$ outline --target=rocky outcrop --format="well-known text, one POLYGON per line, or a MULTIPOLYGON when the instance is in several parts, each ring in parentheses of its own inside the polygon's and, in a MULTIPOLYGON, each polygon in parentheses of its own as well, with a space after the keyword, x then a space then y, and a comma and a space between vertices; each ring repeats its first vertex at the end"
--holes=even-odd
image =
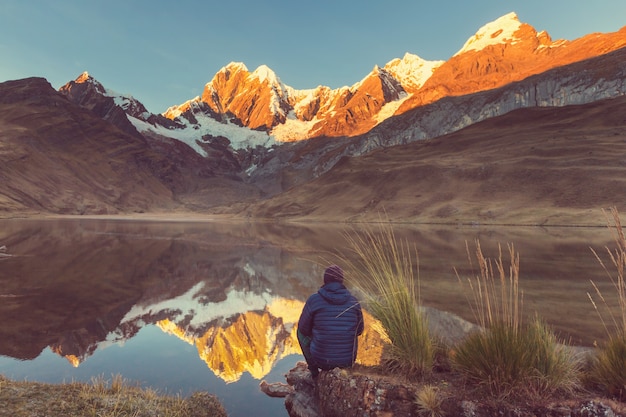
MULTIPOLYGON (((465 388, 448 384, 441 385, 438 394, 441 400, 439 407, 436 411, 421 408, 416 403, 416 397, 422 388, 420 384, 402 381, 397 378, 377 375, 367 370, 353 371, 337 369, 321 372, 316 379, 311 378, 305 362, 301 362, 286 375, 289 387, 282 387, 281 394, 285 394, 285 405, 290 417, 416 417, 426 415, 434 415, 472 417, 508 416, 513 417, 552 417, 559 416, 582 417, 613 417, 621 415, 623 407, 610 399, 594 397, 590 394, 579 398, 556 400, 542 404, 499 404, 484 397, 477 397, 464 393, 465 388)), ((267 384, 262 384, 262 390, 270 395, 274 390, 267 384)))

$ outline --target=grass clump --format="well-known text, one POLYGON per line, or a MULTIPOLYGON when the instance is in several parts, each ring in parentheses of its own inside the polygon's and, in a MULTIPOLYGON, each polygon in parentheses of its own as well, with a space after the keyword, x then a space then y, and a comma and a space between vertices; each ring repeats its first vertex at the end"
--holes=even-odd
POLYGON ((26 417, 37 416, 58 417, 74 416, 99 417, 152 417, 156 416, 171 417, 227 417, 226 412, 215 396, 205 393, 196 393, 187 398, 157 394, 154 390, 129 386, 128 382, 119 375, 114 376, 110 383, 101 377, 93 379, 91 384, 73 382, 68 384, 48 384, 32 382, 20 382, 7 379, 0 375, 0 417, 26 417))
POLYGON ((341 260, 351 272, 349 279, 350 284, 358 289, 363 295, 367 309, 382 324, 388 344, 382 363, 390 370, 404 373, 410 377, 431 374, 436 346, 429 332, 427 319, 420 306, 419 287, 419 277, 414 275, 414 271, 418 270, 418 257, 417 250, 406 242, 397 240, 390 223, 381 223, 379 234, 370 228, 361 234, 354 233, 345 235, 353 256, 346 256, 341 260))
POLYGON ((591 249, 596 258, 602 267, 614 288, 613 301, 604 297, 597 285, 592 281, 596 296, 601 300, 602 312, 590 293, 588 295, 595 308, 608 335, 608 341, 600 346, 591 366, 591 380, 608 392, 622 400, 626 399, 626 284, 624 278, 624 272, 626 268, 626 240, 621 223, 618 210, 614 207, 610 210, 610 215, 605 212, 609 228, 613 231, 613 235, 616 246, 613 250, 606 248, 607 255, 613 267, 609 269, 595 250, 591 249), (605 320, 605 315, 609 315, 609 320, 605 320))
POLYGON ((428 384, 421 387, 417 392, 415 398, 415 402, 420 416, 429 417, 443 417, 445 414, 442 407, 444 399, 436 387, 432 385, 428 384))
POLYGON ((519 288, 519 255, 515 251, 513 245, 508 246, 510 266, 506 267, 500 246, 498 259, 493 261, 484 257, 479 242, 476 241, 476 256, 481 275, 467 279, 470 289, 468 299, 478 322, 484 330, 470 335, 458 345, 451 359, 454 367, 471 382, 487 389, 495 399, 504 399, 515 396, 519 397, 546 398, 558 392, 572 393, 579 385, 580 360, 570 349, 559 343, 556 337, 544 322, 537 317, 528 324, 523 324, 522 307, 523 295, 519 288))

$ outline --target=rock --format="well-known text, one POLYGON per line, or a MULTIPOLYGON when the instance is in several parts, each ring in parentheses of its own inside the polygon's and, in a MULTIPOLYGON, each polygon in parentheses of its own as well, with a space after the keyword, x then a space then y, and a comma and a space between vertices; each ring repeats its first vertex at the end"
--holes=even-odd
MULTIPOLYGON (((412 413, 414 393, 407 387, 400 385, 396 385, 384 380, 376 380, 364 375, 357 375, 338 368, 330 371, 322 371, 316 379, 312 378, 305 362, 299 362, 286 376, 287 382, 292 389, 285 397, 285 405, 290 417, 362 417, 413 416, 417 414, 412 413)), ((276 384, 261 383, 263 392, 269 395, 265 390, 276 384)))
POLYGON ((293 387, 287 384, 278 382, 272 383, 271 384, 263 380, 259 386, 262 392, 271 397, 283 398, 294 391, 293 387))
MULTIPOLYGON (((365 375, 356 370, 335 369, 330 371, 322 371, 316 379, 312 378, 305 362, 300 362, 286 375, 287 383, 291 388, 285 398, 285 405, 290 417, 416 417, 423 415, 414 404, 419 385, 395 383, 395 379, 382 376, 365 375)), ((465 396, 445 395, 441 411, 445 416, 476 417, 504 416, 509 417, 613 417, 625 415, 623 404, 611 400, 605 401, 577 399, 563 400, 541 405, 520 404, 498 405, 483 398, 462 398, 465 396)), ((277 384, 265 384, 271 386, 277 384)))
POLYGON ((416 416, 414 403, 415 393, 410 387, 393 383, 385 379, 380 379, 363 375, 359 375, 337 368, 327 372, 321 372, 317 380, 317 394, 324 417, 356 417, 369 416, 373 417, 394 416, 416 416))
POLYGON ((306 363, 301 361, 296 364, 296 367, 289 371, 286 377, 287 383, 294 388, 293 392, 288 395, 285 400, 285 405, 290 417, 322 417, 323 415, 319 406, 315 391, 316 383, 312 377, 306 363))

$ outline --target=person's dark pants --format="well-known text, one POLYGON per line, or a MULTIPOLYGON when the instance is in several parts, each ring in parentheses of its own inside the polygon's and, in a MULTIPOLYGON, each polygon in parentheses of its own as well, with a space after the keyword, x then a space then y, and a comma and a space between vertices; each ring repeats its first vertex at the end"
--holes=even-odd
POLYGON ((297 337, 303 354, 307 363, 309 369, 311 373, 314 378, 319 374, 319 368, 316 364, 312 357, 310 350, 311 338, 302 334, 299 329, 297 332, 297 337))
POLYGON ((352 366, 351 364, 347 365, 334 365, 326 364, 322 365, 315 362, 310 351, 311 338, 302 334, 298 329, 297 332, 297 338, 306 361, 313 378, 316 378, 319 373, 320 369, 328 371, 337 368, 348 368, 352 366))

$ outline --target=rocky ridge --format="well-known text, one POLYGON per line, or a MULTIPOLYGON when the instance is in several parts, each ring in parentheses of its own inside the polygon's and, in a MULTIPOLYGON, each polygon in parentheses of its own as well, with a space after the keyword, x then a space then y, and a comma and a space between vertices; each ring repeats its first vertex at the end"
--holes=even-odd
POLYGON ((421 388, 419 383, 404 381, 396 377, 380 375, 374 371, 361 368, 346 371, 337 369, 321 372, 317 379, 313 380, 304 362, 300 362, 296 367, 290 370, 286 376, 287 384, 271 385, 263 382, 260 387, 268 395, 285 398, 285 405, 290 417, 416 417, 426 415, 441 415, 465 417, 486 417, 499 416, 522 417, 553 417, 558 416, 581 417, 613 417, 624 415, 624 405, 607 398, 596 397, 592 394, 577 398, 557 399, 541 404, 507 404, 488 401, 483 397, 472 396, 468 388, 446 382, 447 375, 441 375, 436 388, 441 400, 440 408, 435 411, 419 408, 414 401, 421 388))

